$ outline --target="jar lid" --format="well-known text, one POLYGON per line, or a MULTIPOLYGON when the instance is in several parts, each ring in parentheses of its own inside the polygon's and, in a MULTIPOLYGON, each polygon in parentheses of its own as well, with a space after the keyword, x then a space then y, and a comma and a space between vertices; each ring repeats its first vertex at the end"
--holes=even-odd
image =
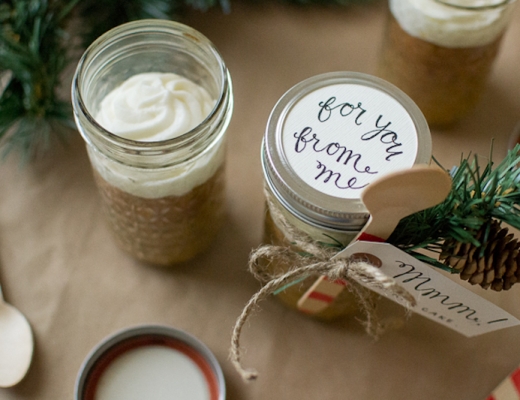
POLYGON ((225 400, 225 383, 221 367, 213 354, 202 342, 185 332, 167 326, 155 325, 143 325, 122 330, 105 339, 92 350, 82 365, 76 382, 75 393, 75 400, 142 398, 192 400, 225 400))
POLYGON ((276 198, 291 213, 310 224, 343 230, 359 230, 366 222, 369 215, 360 197, 364 188, 385 174, 408 168, 415 164, 430 164, 432 147, 430 132, 424 116, 412 100, 398 88, 379 78, 356 72, 333 72, 312 77, 299 83, 286 92, 275 105, 269 118, 262 146, 262 164, 267 184, 276 198))

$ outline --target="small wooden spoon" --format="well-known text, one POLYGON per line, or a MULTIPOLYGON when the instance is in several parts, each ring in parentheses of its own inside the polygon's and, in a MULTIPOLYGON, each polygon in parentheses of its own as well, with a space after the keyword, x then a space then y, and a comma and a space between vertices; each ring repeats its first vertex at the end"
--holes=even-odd
POLYGON ((29 368, 32 359, 33 349, 33 338, 31 328, 27 320, 22 313, 15 308, 4 301, 0 287, 0 387, 11 387, 18 383, 22 380, 29 368))
MULTIPOLYGON (((409 169, 388 174, 373 182, 363 191, 361 198, 370 214, 370 218, 362 230, 354 240, 380 241, 384 242, 392 233, 402 218, 441 203, 451 191, 451 177, 443 170, 425 165, 417 165, 409 169)), ((330 304, 344 288, 345 282, 332 282, 322 275, 317 280, 298 301, 298 309, 310 314, 315 314, 327 308, 330 304)))
POLYGON ((392 233, 401 219, 415 213, 434 206, 442 202, 451 191, 451 178, 446 172, 440 169, 423 165, 419 165, 410 169, 389 174, 370 184, 362 193, 361 198, 370 215, 368 222, 360 233, 354 240, 363 240, 363 235, 371 235, 386 240, 392 233))

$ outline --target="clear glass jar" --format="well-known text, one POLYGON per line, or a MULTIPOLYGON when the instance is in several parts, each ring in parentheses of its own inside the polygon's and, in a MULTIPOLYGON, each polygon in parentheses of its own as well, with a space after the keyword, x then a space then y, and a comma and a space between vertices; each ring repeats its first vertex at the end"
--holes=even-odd
POLYGON ((224 178, 225 134, 232 115, 233 99, 231 79, 223 60, 212 43, 196 30, 176 22, 160 20, 141 20, 119 26, 101 36, 86 50, 78 64, 72 87, 72 99, 77 127, 86 142, 88 153, 109 225, 118 244, 137 259, 157 265, 169 265, 189 260, 206 249, 212 242, 223 221, 225 197, 224 178), (198 126, 173 139, 147 142, 126 139, 104 129, 95 118, 106 95, 130 77, 144 72, 174 73, 188 79, 204 88, 216 102, 213 110, 198 126))
MULTIPOLYGON (((264 224, 264 243, 284 247, 300 254, 313 251, 295 244, 294 236, 303 237, 313 246, 336 246, 337 252, 354 239, 368 220, 369 214, 361 200, 362 189, 383 174, 411 167, 415 164, 429 164, 431 159, 431 140, 429 128, 421 112, 409 97, 394 86, 376 77, 354 72, 333 72, 312 77, 298 84, 285 93, 272 110, 267 126, 261 150, 262 163, 266 190, 266 212, 264 224)), ((328 308, 313 316, 322 319, 330 319, 353 313, 358 309, 350 291, 344 290, 328 308)), ((316 280, 317 276, 311 276, 286 288, 277 295, 280 300, 291 308, 296 309, 300 298, 316 280)), ((275 260, 260 261, 272 272, 279 273, 298 266, 275 260)))
POLYGON ((429 124, 436 127, 447 127, 455 123, 468 114, 475 108, 484 90, 494 62, 498 53, 501 40, 509 22, 516 0, 389 0, 390 11, 378 69, 378 75, 399 87, 415 101, 424 114, 429 124))

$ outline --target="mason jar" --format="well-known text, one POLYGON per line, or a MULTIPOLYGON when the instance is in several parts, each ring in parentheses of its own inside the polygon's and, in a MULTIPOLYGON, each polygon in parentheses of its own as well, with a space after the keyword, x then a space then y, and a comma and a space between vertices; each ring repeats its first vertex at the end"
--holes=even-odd
POLYGON ((208 248, 214 239, 224 219, 225 199, 224 169, 226 130, 231 119, 233 104, 232 84, 229 73, 222 58, 213 44, 199 32, 183 24, 164 20, 141 20, 121 25, 104 34, 91 44, 80 59, 72 84, 72 100, 77 127, 84 139, 108 224, 118 245, 139 260, 156 265, 170 265, 191 259, 208 248), (186 110, 184 105, 195 101, 195 110, 199 107, 193 97, 194 89, 206 92, 211 99, 207 111, 194 126, 181 125, 198 111, 186 110), (158 117, 161 124, 180 125, 187 131, 177 131, 173 136, 140 138, 141 133, 155 128, 158 117), (153 77, 133 92, 118 92, 117 102, 106 104, 105 99, 132 79, 139 81, 143 77, 153 77), (171 93, 155 86, 164 77, 175 78, 183 84, 170 84, 182 91, 180 97, 170 101, 171 93), (140 131, 137 137, 124 137, 108 126, 124 127, 130 123, 129 131, 140 131), (162 99, 160 104, 153 103, 158 96, 162 99))
POLYGON ((509 23, 516 0, 389 0, 389 16, 385 32, 378 70, 378 75, 399 87, 415 101, 424 114, 429 124, 436 127, 449 127, 471 112, 476 106, 484 91, 504 33, 509 23))
MULTIPOLYGON (((420 110, 410 98, 396 87, 376 77, 356 72, 331 72, 306 79, 287 91, 274 106, 269 118, 261 149, 261 157, 265 184, 266 204, 263 242, 301 254, 312 253, 313 246, 333 248, 332 253, 339 252, 355 238, 368 220, 369 214, 360 197, 364 188, 385 174, 409 168, 416 164, 429 164, 431 159, 431 140, 429 128, 420 110)), ((343 290, 326 309, 315 314, 317 318, 330 319, 356 312, 358 308, 349 290, 343 290)), ((292 282, 277 294, 278 298, 291 308, 306 311, 297 305, 302 296, 316 280, 318 276, 310 276, 301 281, 292 282)), ((260 261, 275 275, 299 266, 288 263, 284 257, 260 261)))

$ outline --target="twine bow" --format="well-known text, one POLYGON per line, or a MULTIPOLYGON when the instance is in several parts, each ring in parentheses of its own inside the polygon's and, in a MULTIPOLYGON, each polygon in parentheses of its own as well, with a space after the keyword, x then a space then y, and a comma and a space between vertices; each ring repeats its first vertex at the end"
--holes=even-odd
MULTIPOLYGON (((246 382, 256 379, 258 375, 256 371, 244 368, 241 363, 240 346, 240 337, 244 324, 260 301, 287 285, 302 278, 314 275, 324 275, 331 280, 342 279, 352 282, 361 282, 372 288, 380 289, 390 297, 398 299, 408 309, 416 304, 415 300, 411 294, 395 282, 395 280, 383 273, 377 268, 367 262, 342 258, 332 258, 338 252, 314 244, 307 240, 304 245, 308 250, 312 245, 315 255, 299 254, 289 247, 270 245, 263 245, 252 252, 249 261, 249 270, 258 280, 265 284, 248 302, 237 320, 233 331, 230 354, 231 361, 237 371, 246 382), (272 262, 279 262, 288 263, 294 266, 287 271, 279 273, 273 273, 268 270, 267 265, 272 262)), ((371 291, 357 284, 352 284, 347 286, 356 296, 360 306, 366 316, 364 323, 366 332, 375 339, 388 328, 378 318, 375 311, 375 304, 372 299, 371 291)))
POLYGON ((338 249, 325 246, 311 238, 308 234, 297 228, 289 222, 274 203, 270 193, 265 189, 266 203, 270 214, 277 227, 282 231, 287 241, 292 246, 263 245, 251 252, 249 260, 249 270, 264 286, 256 293, 252 297, 243 309, 234 326, 231 342, 230 357, 231 362, 237 371, 246 382, 256 379, 258 374, 255 370, 247 369, 242 366, 240 350, 240 338, 243 326, 258 304, 270 295, 296 282, 313 275, 323 275, 333 281, 342 279, 351 283, 347 287, 356 297, 361 309, 365 314, 366 320, 362 322, 367 333, 376 339, 390 326, 377 318, 375 302, 372 291, 356 283, 360 282, 371 288, 378 289, 383 292, 386 296, 394 298, 404 305, 407 311, 416 304, 415 298, 392 278, 383 273, 376 267, 365 261, 336 257, 338 249), (271 263, 291 265, 289 270, 277 272, 273 272, 269 267, 271 263))

